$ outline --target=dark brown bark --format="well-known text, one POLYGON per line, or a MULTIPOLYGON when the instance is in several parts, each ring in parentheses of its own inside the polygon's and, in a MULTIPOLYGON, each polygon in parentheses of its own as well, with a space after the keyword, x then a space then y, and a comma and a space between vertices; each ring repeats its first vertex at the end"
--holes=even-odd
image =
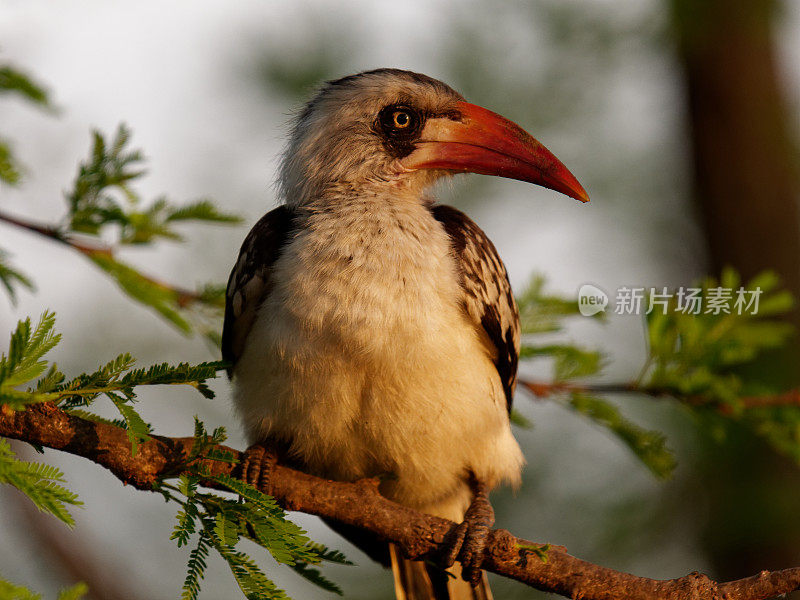
MULTIPOLYGON (((499 529, 491 531, 482 566, 486 570, 518 580, 538 589, 587 600, 762 600, 800 588, 800 567, 774 572, 764 572, 750 578, 718 584, 698 572, 672 580, 654 580, 616 571, 575 558, 562 547, 550 546, 545 559, 525 547, 543 548, 540 544, 517 538, 507 531, 499 529)), ((85 457, 108 469, 123 482, 144 490, 150 489, 160 478, 178 476, 193 442, 192 438, 170 438, 158 436, 143 444, 135 457, 131 454, 126 432, 115 426, 87 421, 48 404, 40 404, 18 413, 0 406, 0 435, 33 443, 85 457)), ((410 558, 432 556, 456 523, 419 513, 391 502, 380 495, 374 481, 350 483, 327 481, 278 464, 271 479, 271 492, 285 508, 310 513, 372 531, 385 540, 396 543, 410 558)), ((217 461, 204 461, 210 472, 237 475, 238 467, 217 461)), ((223 448, 239 457, 240 451, 223 448)))
POLYGON ((797 203, 800 193, 796 147, 791 132, 791 123, 775 57, 773 22, 781 6, 774 0, 673 0, 674 21, 685 82, 694 174, 694 193, 703 218, 713 271, 718 272, 724 265, 734 265, 747 279, 769 267, 781 275, 788 289, 800 296, 800 216, 797 203))

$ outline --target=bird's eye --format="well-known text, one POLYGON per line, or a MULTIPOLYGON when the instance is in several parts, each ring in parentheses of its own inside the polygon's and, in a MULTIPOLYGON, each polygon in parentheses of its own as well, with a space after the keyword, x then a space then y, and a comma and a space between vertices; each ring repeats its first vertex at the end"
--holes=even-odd
POLYGON ((405 139, 415 135, 421 127, 423 118, 419 111, 412 107, 400 104, 395 104, 384 107, 380 112, 376 121, 379 130, 383 131, 383 135, 391 139, 405 139))
POLYGON ((393 123, 394 127, 398 129, 402 129, 408 127, 411 123, 411 118, 410 114, 406 111, 402 110, 398 110, 393 113, 393 123))

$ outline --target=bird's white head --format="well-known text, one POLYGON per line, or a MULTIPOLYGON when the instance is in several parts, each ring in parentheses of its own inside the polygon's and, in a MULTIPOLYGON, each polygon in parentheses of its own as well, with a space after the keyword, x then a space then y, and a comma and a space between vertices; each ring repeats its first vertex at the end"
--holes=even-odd
POLYGON ((587 194, 572 174, 541 144, 516 124, 488 110, 466 102, 462 96, 442 82, 418 73, 394 69, 377 69, 326 82, 297 116, 281 166, 279 184, 286 203, 295 208, 335 192, 336 197, 349 192, 362 193, 372 188, 377 192, 391 186, 409 197, 420 198, 424 189, 444 175, 460 172, 472 172, 514 178, 544 186, 583 201, 589 200, 587 194))

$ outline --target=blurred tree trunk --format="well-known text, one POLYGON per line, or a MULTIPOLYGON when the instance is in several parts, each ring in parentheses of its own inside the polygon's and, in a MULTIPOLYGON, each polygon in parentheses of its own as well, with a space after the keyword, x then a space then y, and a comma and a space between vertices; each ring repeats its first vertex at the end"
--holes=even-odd
MULTIPOLYGON (((671 0, 672 19, 685 86, 694 172, 694 192, 707 237, 712 273, 727 265, 734 265, 746 279, 767 268, 775 269, 795 296, 800 297, 800 180, 787 103, 780 79, 774 43, 774 25, 782 6, 775 0, 671 0)), ((776 456, 751 434, 733 429, 723 446, 712 445, 699 461, 700 488, 708 490, 710 511, 704 537, 717 574, 725 579, 742 577, 764 568, 788 567, 799 563, 800 516, 795 507, 800 494, 800 471, 795 464, 776 456)), ((799 351, 789 356, 773 357, 759 365, 763 372, 796 385, 799 351)), ((800 324, 800 311, 795 310, 791 319, 800 324)))
POLYGON ((673 15, 685 80, 695 175, 694 190, 705 225, 713 268, 717 273, 724 264, 733 264, 747 279, 768 266, 777 270, 795 295, 800 296, 800 216, 797 203, 800 192, 796 149, 792 135, 787 104, 779 77, 774 45, 773 24, 781 6, 774 0, 673 0, 673 15))

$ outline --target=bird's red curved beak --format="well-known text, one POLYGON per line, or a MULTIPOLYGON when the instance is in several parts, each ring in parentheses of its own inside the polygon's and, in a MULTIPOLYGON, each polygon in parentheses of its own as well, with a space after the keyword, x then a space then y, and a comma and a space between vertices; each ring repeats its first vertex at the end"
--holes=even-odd
POLYGON ((439 117, 428 119, 421 133, 416 149, 400 162, 405 169, 440 169, 494 175, 533 183, 560 192, 583 202, 589 201, 588 194, 574 176, 552 153, 517 124, 493 112, 473 104, 459 101, 457 108, 460 118, 439 117))

